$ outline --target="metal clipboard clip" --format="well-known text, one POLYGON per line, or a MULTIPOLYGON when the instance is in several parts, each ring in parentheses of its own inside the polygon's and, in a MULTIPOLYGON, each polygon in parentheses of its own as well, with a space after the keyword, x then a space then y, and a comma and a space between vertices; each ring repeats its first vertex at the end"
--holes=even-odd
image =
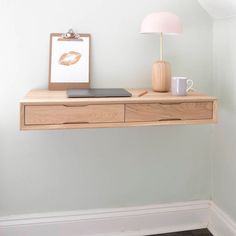
POLYGON ((76 33, 72 30, 74 29, 68 29, 70 30, 66 33, 63 33, 61 37, 57 39, 59 40, 57 41, 83 41, 83 37, 82 39, 79 33, 76 33))

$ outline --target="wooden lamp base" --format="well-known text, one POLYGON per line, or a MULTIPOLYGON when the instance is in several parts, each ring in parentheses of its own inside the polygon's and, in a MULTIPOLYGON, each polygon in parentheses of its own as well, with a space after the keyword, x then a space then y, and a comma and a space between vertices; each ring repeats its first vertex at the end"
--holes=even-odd
POLYGON ((152 87, 155 92, 168 92, 170 91, 171 79, 171 66, 168 62, 162 61, 158 61, 154 63, 152 69, 152 87))

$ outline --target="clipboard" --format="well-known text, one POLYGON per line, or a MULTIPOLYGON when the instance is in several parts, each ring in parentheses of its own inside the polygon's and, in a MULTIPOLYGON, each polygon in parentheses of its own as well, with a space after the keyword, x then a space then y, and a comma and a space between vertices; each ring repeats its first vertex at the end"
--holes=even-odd
POLYGON ((90 62, 91 40, 91 35, 82 33, 82 34, 75 33, 71 28, 67 33, 50 33, 50 42, 49 65, 49 69, 48 90, 64 90, 74 88, 90 88, 90 62))

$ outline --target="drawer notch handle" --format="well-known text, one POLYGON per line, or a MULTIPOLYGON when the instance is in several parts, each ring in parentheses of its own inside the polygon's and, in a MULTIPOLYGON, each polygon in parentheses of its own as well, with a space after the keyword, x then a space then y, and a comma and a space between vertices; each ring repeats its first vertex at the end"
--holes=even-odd
POLYGON ((179 105, 183 103, 180 102, 176 103, 172 102, 174 103, 158 103, 161 105, 179 105))
POLYGON ((64 105, 66 104, 62 105, 67 108, 72 108, 79 107, 77 108, 81 107, 85 107, 90 106, 88 104, 80 105, 75 105, 77 104, 73 105, 64 105))
POLYGON ((158 121, 181 121, 183 119, 177 118, 169 118, 165 119, 161 119, 158 121))
POLYGON ((63 122, 64 125, 77 124, 89 124, 89 122, 63 122))

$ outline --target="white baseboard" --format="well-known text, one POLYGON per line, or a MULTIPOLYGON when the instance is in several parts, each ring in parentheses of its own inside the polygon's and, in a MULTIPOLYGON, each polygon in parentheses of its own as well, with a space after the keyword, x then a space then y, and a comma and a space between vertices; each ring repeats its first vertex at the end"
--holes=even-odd
POLYGON ((101 210, 87 211, 79 211, 38 214, 20 215, 0 218, 0 235, 3 236, 140 236, 196 229, 207 228, 216 236, 236 236, 236 231, 235 224, 217 207, 210 201, 194 201, 192 202, 165 204, 140 207, 125 208, 101 210))
POLYGON ((210 215, 208 228, 214 236, 236 236, 236 225, 230 217, 225 213, 217 206, 213 203, 211 205, 211 210, 210 215))
POLYGON ((153 234, 195 229, 206 228, 208 223, 210 202, 208 201, 197 201, 196 202, 180 203, 155 205, 143 207, 124 208, 107 210, 85 211, 81 211, 47 214, 35 214, 0 218, 0 235, 3 236, 85 236, 89 235, 98 236, 140 236, 153 234))

